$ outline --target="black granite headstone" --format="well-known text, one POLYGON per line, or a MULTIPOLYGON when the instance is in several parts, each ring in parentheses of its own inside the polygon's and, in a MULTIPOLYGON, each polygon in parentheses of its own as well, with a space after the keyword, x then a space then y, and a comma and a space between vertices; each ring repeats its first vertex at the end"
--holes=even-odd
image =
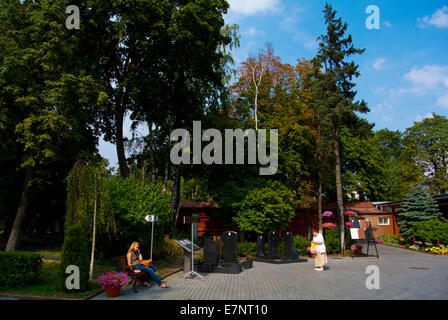
POLYGON ((206 238, 204 242, 204 264, 217 266, 216 265, 218 264, 219 260, 220 248, 218 243, 209 238, 206 238))
POLYGON ((284 253, 285 259, 292 259, 294 254, 293 253, 293 234, 290 232, 286 232, 283 237, 284 245, 284 253))
POLYGON ((258 237, 257 235, 257 257, 264 257, 264 248, 265 240, 263 235, 259 235, 258 237))
POLYGON ((268 255, 270 259, 274 259, 278 258, 278 233, 274 231, 270 231, 268 235, 268 255))
POLYGON ((238 262, 237 257, 238 257, 237 250, 237 233, 233 231, 227 231, 223 233, 223 257, 224 263, 236 263, 238 262))

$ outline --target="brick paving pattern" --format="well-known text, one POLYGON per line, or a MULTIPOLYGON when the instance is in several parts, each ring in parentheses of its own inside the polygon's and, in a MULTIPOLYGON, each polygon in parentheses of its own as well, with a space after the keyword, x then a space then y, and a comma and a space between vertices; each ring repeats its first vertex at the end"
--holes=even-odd
MULTIPOLYGON (((313 271, 314 261, 309 258, 307 262, 277 265, 258 262, 254 262, 254 267, 236 275, 224 274, 203 274, 206 280, 194 279, 182 279, 183 272, 174 274, 165 279, 171 288, 165 289, 158 288, 155 282, 152 288, 145 288, 139 284, 137 293, 133 293, 131 288, 124 288, 120 297, 116 298, 107 298, 103 292, 93 299, 157 300, 308 300, 312 299, 333 300, 354 300, 361 299, 365 300, 414 299, 448 299, 448 256, 435 256, 387 246, 378 245, 379 259, 375 257, 341 258, 329 258, 327 271, 321 272, 313 271), (370 265, 377 265, 380 270, 380 289, 367 289, 365 283, 368 276, 365 269, 370 265)), ((370 252, 374 251, 373 245, 370 252)))

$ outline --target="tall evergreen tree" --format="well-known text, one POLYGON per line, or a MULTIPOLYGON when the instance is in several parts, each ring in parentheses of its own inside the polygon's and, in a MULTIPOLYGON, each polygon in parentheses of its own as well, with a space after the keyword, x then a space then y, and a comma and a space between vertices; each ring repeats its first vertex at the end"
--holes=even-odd
MULTIPOLYGON (((313 61, 314 67, 313 78, 314 76, 314 89, 318 102, 320 103, 325 115, 331 123, 333 148, 335 162, 334 165, 336 180, 336 187, 339 225, 344 227, 343 195, 341 173, 340 132, 343 125, 348 124, 352 126, 363 123, 354 112, 369 112, 365 101, 354 101, 357 92, 353 90, 355 84, 352 79, 359 76, 358 66, 352 61, 346 61, 349 57, 355 54, 362 54, 365 49, 357 49, 353 46, 351 35, 346 35, 347 27, 347 23, 343 23, 341 18, 336 19, 336 12, 327 2, 324 11, 325 21, 327 28, 327 33, 317 38, 320 40, 318 53, 313 61)), ((344 239, 344 228, 340 228, 340 239, 341 251, 343 251, 345 246, 344 239)))
POLYGON ((420 221, 425 221, 438 219, 442 217, 436 202, 428 192, 420 185, 418 185, 413 187, 410 193, 403 202, 398 211, 398 215, 399 219, 398 222, 400 233, 405 239, 406 241, 410 241, 413 237, 412 232, 412 223, 420 221))

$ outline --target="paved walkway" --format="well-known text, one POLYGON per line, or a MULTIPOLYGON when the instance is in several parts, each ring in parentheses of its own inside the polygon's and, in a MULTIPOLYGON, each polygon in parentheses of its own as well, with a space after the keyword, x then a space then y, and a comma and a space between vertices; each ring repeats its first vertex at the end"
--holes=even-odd
MULTIPOLYGON (((133 293, 131 288, 122 290, 120 298, 106 298, 104 292, 93 299, 168 300, 277 300, 338 299, 336 300, 377 299, 448 299, 448 256, 435 256, 387 246, 378 245, 380 258, 373 257, 345 258, 329 258, 328 269, 323 272, 313 271, 314 261, 309 258, 307 262, 277 265, 258 262, 254 262, 254 267, 237 275, 221 274, 203 274, 206 280, 194 279, 182 279, 182 272, 172 275, 165 279, 171 287, 167 289, 160 289, 154 284, 152 288, 145 288, 139 285, 137 294, 133 293), (370 265, 375 265, 379 267, 380 273, 380 289, 367 289, 365 284, 368 276, 365 269, 370 265)), ((371 250, 375 251, 372 245, 371 250)))

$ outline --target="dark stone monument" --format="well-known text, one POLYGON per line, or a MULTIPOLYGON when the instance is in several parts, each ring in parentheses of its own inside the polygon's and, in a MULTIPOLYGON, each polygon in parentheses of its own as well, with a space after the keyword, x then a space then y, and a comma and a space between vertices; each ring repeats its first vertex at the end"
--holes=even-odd
POLYGON ((284 245, 284 259, 293 259, 294 255, 293 240, 293 234, 290 232, 286 232, 283 237, 284 245))
POLYGON ((274 231, 270 231, 268 235, 268 253, 269 259, 277 259, 279 258, 278 253, 278 233, 274 231))
POLYGON ((224 263, 236 263, 238 262, 237 257, 238 257, 237 252, 237 233, 233 231, 227 231, 223 233, 223 257, 224 263))
POLYGON ((218 243, 209 238, 205 238, 204 243, 204 262, 199 269, 200 272, 214 272, 218 266, 220 253, 220 247, 218 243))
POLYGON ((223 261, 221 265, 217 268, 217 272, 222 273, 226 273, 235 274, 240 273, 243 269, 242 264, 238 262, 237 243, 237 233, 233 231, 227 231, 223 233, 222 242, 223 240, 223 261))
POLYGON ((257 257, 263 257, 265 256, 264 252, 264 248, 265 240, 263 235, 259 235, 258 237, 257 235, 257 257))

